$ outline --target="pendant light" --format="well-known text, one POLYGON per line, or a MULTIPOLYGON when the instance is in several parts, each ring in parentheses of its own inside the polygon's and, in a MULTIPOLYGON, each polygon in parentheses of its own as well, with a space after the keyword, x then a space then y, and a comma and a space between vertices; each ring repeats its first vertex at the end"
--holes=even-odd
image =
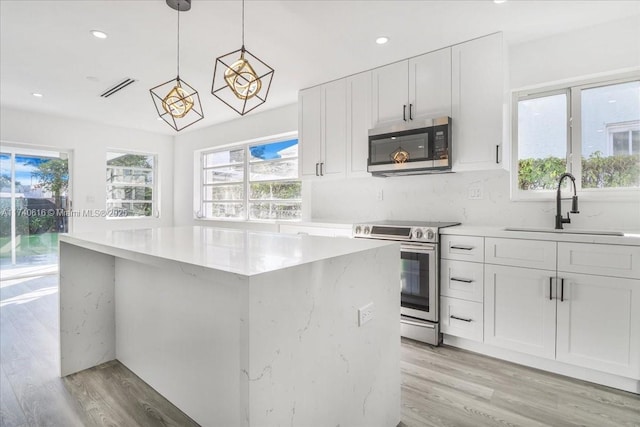
POLYGON ((221 56, 216 59, 211 93, 239 114, 244 115, 264 103, 267 98, 274 72, 272 68, 245 49, 244 40, 244 0, 242 0, 242 45, 239 49, 221 56))
POLYGON ((199 96, 196 90, 179 77, 180 65, 180 12, 189 11, 191 7, 191 0, 165 0, 168 6, 176 10, 178 14, 177 22, 177 75, 175 79, 170 80, 155 87, 150 90, 151 95, 159 117, 176 130, 179 131, 204 118, 199 96))

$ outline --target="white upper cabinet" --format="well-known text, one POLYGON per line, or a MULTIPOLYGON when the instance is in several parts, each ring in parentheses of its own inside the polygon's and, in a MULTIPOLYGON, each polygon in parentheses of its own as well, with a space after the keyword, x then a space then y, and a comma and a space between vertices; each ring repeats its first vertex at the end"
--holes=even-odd
POLYGON ((452 47, 452 139, 453 171, 482 170, 504 168, 508 168, 508 141, 505 125, 509 122, 502 117, 506 113, 505 66, 504 49, 502 32, 466 42, 452 47))
POLYGON ((374 127, 378 127, 407 119, 408 115, 408 61, 402 61, 378 68, 372 71, 372 90, 373 122, 374 127))
POLYGON ((451 116, 451 48, 446 48, 372 70, 372 86, 373 126, 379 127, 402 121, 409 122, 413 120, 430 117, 451 116))
POLYGON ((322 146, 324 150, 322 158, 321 171, 321 176, 332 176, 343 175, 345 171, 345 149, 347 141, 347 110, 346 79, 341 79, 322 86, 323 92, 323 115, 322 127, 324 136, 324 143, 322 146))
POLYGON ((327 84, 300 91, 299 96, 299 136, 301 144, 302 169, 301 173, 303 178, 343 175, 345 170, 345 150, 347 139, 347 103, 346 80, 342 79, 327 84))
POLYGON ((508 167, 502 160, 508 158, 504 124, 509 122, 502 117, 505 110, 505 78, 502 34, 498 33, 391 64, 318 86, 299 91, 299 132, 301 155, 301 174, 303 178, 342 177, 367 176, 368 129, 428 118, 447 116, 452 117, 452 143, 453 171, 478 170, 508 167))
POLYGON ((413 58, 409 60, 409 104, 412 119, 448 116, 451 116, 452 71, 451 62, 451 48, 446 48, 413 58))
POLYGON ((371 93, 372 73, 368 71, 363 73, 357 74, 346 79, 347 97, 347 128, 348 132, 347 153, 347 174, 350 176, 371 176, 367 171, 368 145, 368 131, 372 126, 372 116, 371 93))
POLYGON ((300 143, 301 165, 301 176, 306 177, 318 175, 321 156, 322 135, 321 126, 321 86, 308 89, 299 92, 298 109, 299 107, 299 119, 298 130, 300 143))

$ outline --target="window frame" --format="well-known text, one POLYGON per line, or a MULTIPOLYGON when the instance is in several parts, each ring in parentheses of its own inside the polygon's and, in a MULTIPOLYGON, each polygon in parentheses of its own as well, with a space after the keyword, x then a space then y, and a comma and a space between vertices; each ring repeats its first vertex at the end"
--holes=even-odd
MULTIPOLYGON (((299 135, 297 131, 293 131, 266 137, 257 138, 241 142, 206 148, 195 152, 195 163, 199 168, 198 173, 194 174, 196 178, 197 188, 193 193, 197 196, 194 205, 194 219, 208 221, 235 222, 264 223, 273 223, 278 221, 293 222, 300 221, 302 217, 295 219, 251 219, 250 214, 250 204, 255 201, 259 203, 260 199, 250 199, 250 183, 273 182, 298 181, 302 184, 300 160, 301 156, 299 135), (205 191, 205 170, 213 167, 205 167, 205 156, 212 153, 237 150, 242 148, 244 152, 244 160, 242 164, 244 169, 242 185, 243 185, 244 195, 242 201, 244 208, 244 216, 240 218, 225 217, 221 218, 209 218, 204 215, 205 191), (285 141, 292 139, 298 140, 297 170, 295 177, 272 181, 254 181, 250 179, 251 164, 282 161, 284 159, 273 159, 256 162, 251 162, 250 147, 285 141)), ((291 201, 299 202, 302 209, 302 191, 299 199, 281 200, 284 202, 291 201)), ((227 202, 234 202, 232 199, 227 202)), ((232 182, 236 184, 241 182, 232 182)), ((228 200, 220 200, 224 202, 228 200)), ((264 200, 268 202, 272 200, 264 200)))
MULTIPOLYGON (((109 199, 109 186, 113 187, 113 184, 105 183, 105 218, 108 220, 136 220, 156 218, 160 218, 159 199, 158 172, 158 157, 157 153, 137 151, 115 148, 106 149, 105 157, 108 157, 109 153, 114 153, 128 155, 153 157, 152 178, 153 181, 151 186, 147 185, 132 184, 130 185, 122 184, 121 187, 132 187, 151 188, 152 193, 151 204, 151 211, 150 215, 121 216, 115 215, 110 215, 109 203, 116 201, 123 201, 127 203, 136 203, 136 200, 122 199, 109 199)), ((105 172, 112 168, 124 168, 133 170, 138 169, 140 170, 149 168, 144 168, 129 166, 111 166, 107 164, 108 158, 105 162, 105 172)), ((147 200, 137 201, 140 203, 147 203, 147 200)))
POLYGON ((575 176, 577 190, 583 200, 621 200, 628 201, 630 195, 635 198, 640 197, 640 188, 621 187, 613 188, 582 188, 582 120, 581 95, 583 90, 626 83, 640 80, 640 72, 635 71, 626 73, 604 76, 587 79, 569 81, 562 83, 535 87, 512 91, 511 114, 511 161, 512 167, 510 173, 511 201, 550 201, 555 200, 557 190, 521 190, 518 185, 519 165, 518 152, 518 105, 519 101, 567 93, 567 144, 566 153, 567 171, 575 176))

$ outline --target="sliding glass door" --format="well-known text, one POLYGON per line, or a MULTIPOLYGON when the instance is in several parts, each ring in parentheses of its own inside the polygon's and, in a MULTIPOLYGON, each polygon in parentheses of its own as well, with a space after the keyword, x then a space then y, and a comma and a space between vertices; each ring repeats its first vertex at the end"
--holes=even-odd
POLYGON ((58 233, 68 232, 70 203, 69 196, 69 172, 68 157, 66 153, 38 150, 3 147, 0 153, 0 263, 2 279, 44 274, 56 272, 58 259, 58 233))

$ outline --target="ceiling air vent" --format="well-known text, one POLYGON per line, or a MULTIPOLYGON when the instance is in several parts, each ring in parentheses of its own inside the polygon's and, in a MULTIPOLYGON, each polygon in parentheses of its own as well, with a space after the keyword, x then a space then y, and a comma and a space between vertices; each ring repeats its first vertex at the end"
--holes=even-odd
POLYGON ((108 89, 99 96, 106 98, 116 93, 125 88, 136 81, 136 80, 129 78, 125 78, 125 79, 108 89))

